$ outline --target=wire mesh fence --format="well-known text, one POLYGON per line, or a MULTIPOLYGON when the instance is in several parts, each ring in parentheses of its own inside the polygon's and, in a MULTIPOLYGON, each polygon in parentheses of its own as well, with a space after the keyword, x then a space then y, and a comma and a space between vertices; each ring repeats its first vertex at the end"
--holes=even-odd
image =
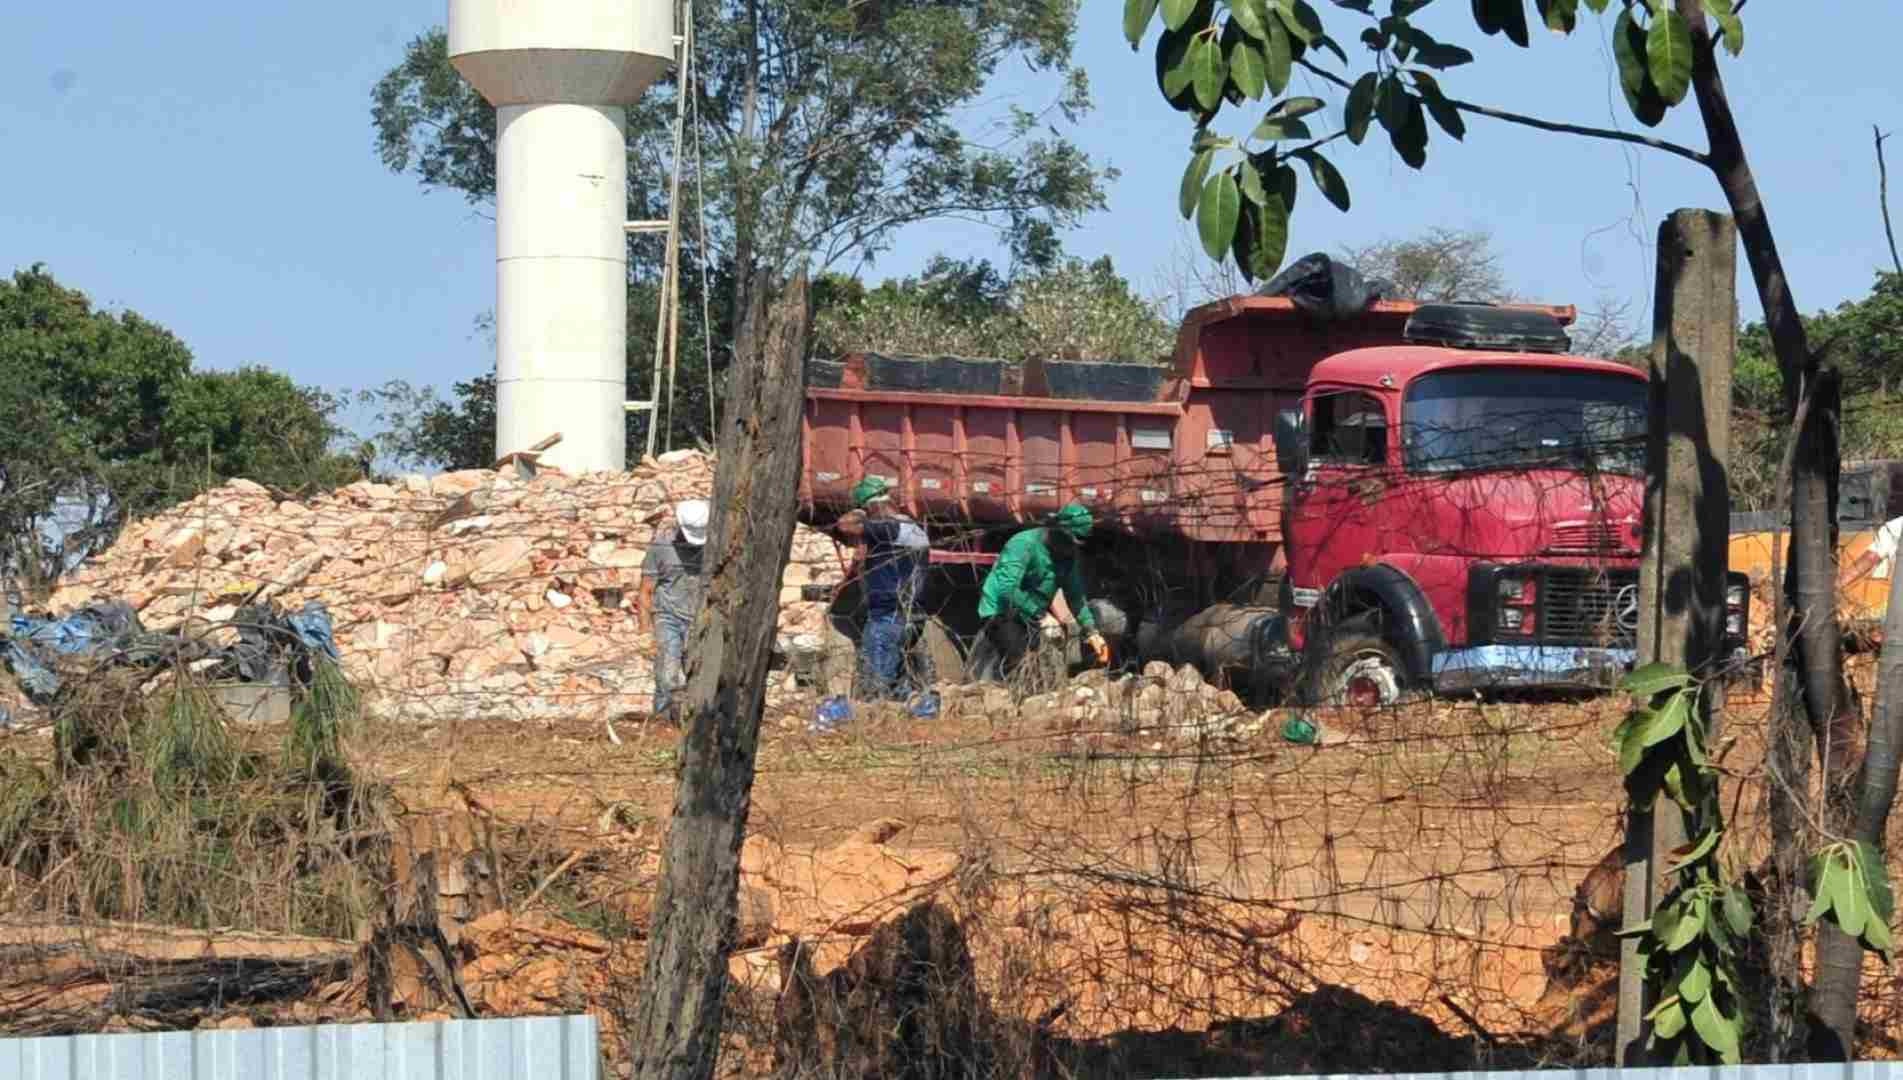
MULTIPOLYGON (((1108 668, 1087 660, 1075 634, 1033 632, 1031 658, 1003 682, 964 678, 981 626, 974 591, 1008 529, 914 506, 938 549, 905 650, 914 690, 936 690, 936 710, 872 699, 859 663, 855 554, 818 527, 800 527, 781 584, 781 615, 733 946, 727 1068, 733 1075, 1166 1075, 1405 1070, 1609 1061, 1622 788, 1609 735, 1626 706, 1617 696, 1567 690, 1314 703, 1301 665, 1263 686, 1184 662, 1189 637, 1200 656, 1253 655, 1230 622, 1184 623, 1219 603, 1257 612, 1283 608, 1285 567, 1271 556, 1290 497, 1319 560, 1398 552, 1417 577, 1515 553, 1585 572, 1578 643, 1630 643, 1607 597, 1635 564, 1642 526, 1631 429, 1542 424, 1532 415, 1438 454, 1414 431, 1418 461, 1465 461, 1460 468, 1374 468, 1326 439, 1313 476, 1283 477, 1262 442, 1233 445, 1198 469, 1125 459, 1067 482, 1108 491, 1083 558, 1114 648, 1108 668), (1259 542, 1197 545, 1185 537, 1256 526, 1266 512, 1276 524, 1259 542), (850 719, 814 729, 822 701, 848 698, 850 719), (957 1065, 910 1074, 892 1063, 926 1059, 957 1065)), ((655 639, 636 610, 648 546, 678 500, 710 493, 712 461, 684 452, 615 477, 483 471, 355 485, 299 503, 239 481, 134 527, 38 605, 53 615, 123 599, 148 633, 201 648, 61 659, 62 693, 36 703, 16 689, 0 764, 0 1031, 35 1033, 210 1024, 595 1012, 610 1061, 625 1062, 620 1022, 634 1007, 679 730, 653 716, 655 639), (315 718, 311 680, 285 676, 286 717, 262 720, 222 691, 221 652, 240 645, 248 604, 296 611, 316 600, 328 611, 350 700, 315 718)), ((1721 723, 1741 861, 1765 854, 1762 692, 1734 684, 1721 723)), ((1894 1052, 1894 975, 1872 969, 1865 992, 1868 1055, 1894 1052)), ((1758 593, 1747 652, 1762 652, 1769 593, 1758 593)))

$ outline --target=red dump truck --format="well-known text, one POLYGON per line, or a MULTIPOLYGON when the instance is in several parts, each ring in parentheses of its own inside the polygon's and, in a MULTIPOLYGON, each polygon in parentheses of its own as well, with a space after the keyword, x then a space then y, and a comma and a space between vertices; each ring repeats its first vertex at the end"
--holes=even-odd
MULTIPOLYGON (((1414 691, 1604 684, 1631 666, 1636 629, 1647 406, 1645 374, 1620 364, 1565 355, 1574 308, 1372 302, 1347 317, 1320 318, 1286 297, 1238 296, 1197 308, 1185 318, 1169 365, 999 362, 858 355, 809 365, 800 496, 806 521, 823 527, 850 506, 849 488, 866 474, 886 477, 904 510, 928 526, 934 542, 927 605, 952 637, 970 641, 981 577, 1009 534, 1074 500, 1092 507, 1101 525, 1085 550, 1094 606, 1124 659, 1190 662, 1261 694, 1296 685, 1325 700, 1378 706, 1414 691)), ((1736 577, 1727 597, 1734 645, 1742 647, 1747 591, 1736 577)), ((849 625, 856 600, 848 590, 835 599, 835 614, 849 625)))

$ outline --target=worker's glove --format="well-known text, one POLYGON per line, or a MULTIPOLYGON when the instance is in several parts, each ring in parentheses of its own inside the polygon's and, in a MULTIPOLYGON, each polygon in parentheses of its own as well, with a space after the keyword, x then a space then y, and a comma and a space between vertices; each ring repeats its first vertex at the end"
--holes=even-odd
POLYGON ((1099 665, 1107 667, 1110 662, 1110 650, 1107 642, 1101 633, 1092 631, 1086 640, 1086 643, 1092 651, 1099 665))
POLYGON ((1054 641, 1063 639, 1065 635, 1064 625, 1053 615, 1047 612, 1041 619, 1039 624, 1042 635, 1045 639, 1054 641))

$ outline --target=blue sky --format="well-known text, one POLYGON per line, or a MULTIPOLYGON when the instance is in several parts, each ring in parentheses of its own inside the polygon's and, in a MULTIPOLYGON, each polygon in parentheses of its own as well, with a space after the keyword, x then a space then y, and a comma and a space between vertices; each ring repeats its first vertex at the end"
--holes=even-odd
MULTIPOLYGON (((393 377, 440 385, 487 369, 490 346, 473 324, 494 302, 492 225, 452 193, 425 193, 412 179, 387 173, 374 155, 367 93, 413 35, 444 18, 443 0, 339 0, 325 5, 228 3, 30 5, 8 12, 0 47, 0 273, 38 261, 103 305, 132 308, 178 332, 205 367, 264 364, 328 388, 371 386, 393 377)), ((1492 229, 1512 287, 1526 297, 1588 306, 1601 294, 1643 302, 1652 282, 1649 240, 1661 215, 1680 206, 1723 206, 1708 173, 1668 155, 1528 131, 1475 117, 1464 145, 1436 136, 1425 173, 1408 170, 1377 135, 1334 156, 1354 189, 1355 209, 1344 216, 1307 189, 1296 217, 1290 255, 1410 234, 1432 224, 1492 229)), ((1818 6, 1767 2, 1749 6, 1747 50, 1725 72, 1799 303, 1807 312, 1861 295, 1887 260, 1878 214, 1869 126, 1903 129, 1903 75, 1892 54, 1899 13, 1884 5, 1818 6)), ((1115 0, 1086 0, 1077 58, 1090 74, 1098 109, 1074 136, 1096 157, 1123 170, 1105 211, 1065 238, 1073 254, 1108 255, 1145 290, 1189 240, 1173 209, 1188 127, 1155 93, 1148 50, 1133 55, 1121 38, 1115 0)), ((1518 50, 1474 32, 1463 4, 1448 1, 1433 29, 1474 49, 1481 61, 1444 80, 1450 94, 1552 118, 1630 127, 1600 29, 1518 50)), ((993 236, 961 222, 913 227, 868 276, 907 273, 933 254, 996 255, 993 236)), ((1013 70, 973 121, 1009 101, 1033 107, 1052 94, 1049 83, 1013 70)), ((1659 134, 1701 147, 1695 110, 1687 103, 1659 134)), ((1894 199, 1903 212, 1903 140, 1897 140, 1894 199)), ((1740 296, 1747 317, 1758 309, 1747 278, 1740 296)), ((1350 39, 1347 13, 1328 13, 1350 39)))

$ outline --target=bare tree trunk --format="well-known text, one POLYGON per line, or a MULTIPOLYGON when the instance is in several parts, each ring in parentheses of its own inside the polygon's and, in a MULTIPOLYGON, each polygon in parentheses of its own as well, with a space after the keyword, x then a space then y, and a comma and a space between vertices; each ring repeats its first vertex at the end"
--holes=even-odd
POLYGON ((639 1008, 629 1028, 634 1078, 701 1080, 712 1077, 718 1056, 728 958, 734 933, 739 854, 749 810, 780 579, 788 557, 796 514, 805 342, 809 318, 806 280, 802 273, 776 302, 770 320, 763 315, 765 280, 742 281, 746 315, 738 336, 729 402, 720 436, 710 537, 705 557, 706 602, 690 636, 686 704, 689 720, 681 746, 676 798, 667 837, 639 1008))

